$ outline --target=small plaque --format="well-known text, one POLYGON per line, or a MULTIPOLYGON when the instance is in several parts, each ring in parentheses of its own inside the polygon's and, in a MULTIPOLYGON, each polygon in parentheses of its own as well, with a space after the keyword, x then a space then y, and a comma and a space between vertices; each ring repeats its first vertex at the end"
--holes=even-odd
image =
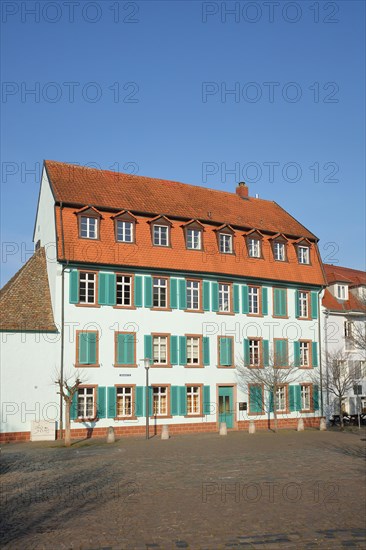
POLYGON ((41 421, 31 421, 31 428, 30 441, 54 441, 56 438, 55 422, 41 421))
POLYGON ((247 402, 239 402, 239 410, 242 411, 246 411, 247 409, 247 402))

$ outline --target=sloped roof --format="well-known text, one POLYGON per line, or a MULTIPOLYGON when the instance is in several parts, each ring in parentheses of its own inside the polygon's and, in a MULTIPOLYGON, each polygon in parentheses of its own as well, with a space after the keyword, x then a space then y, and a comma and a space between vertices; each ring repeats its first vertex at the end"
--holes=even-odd
POLYGON ((323 306, 331 311, 340 312, 361 312, 366 313, 365 305, 361 302, 349 291, 349 299, 345 301, 346 300, 339 300, 334 296, 331 293, 328 289, 326 289, 323 297, 322 304, 323 306))
POLYGON ((153 215, 163 215, 185 219, 196 219, 210 223, 229 224, 238 227, 261 230, 312 239, 316 239, 315 235, 308 230, 275 202, 251 197, 243 199, 237 194, 171 181, 90 168, 47 160, 45 165, 56 202, 79 205, 91 205, 100 209, 128 210, 134 213, 147 213, 153 215))
POLYGON ((21 332, 26 331, 56 331, 53 315, 47 272, 46 260, 44 248, 39 248, 26 263, 4 286, 0 291, 0 330, 5 331, 17 331, 21 332))
POLYGON ((323 264, 327 279, 329 285, 335 282, 343 282, 348 283, 352 286, 366 285, 366 272, 364 271, 354 269, 340 266, 336 266, 331 264, 323 264))

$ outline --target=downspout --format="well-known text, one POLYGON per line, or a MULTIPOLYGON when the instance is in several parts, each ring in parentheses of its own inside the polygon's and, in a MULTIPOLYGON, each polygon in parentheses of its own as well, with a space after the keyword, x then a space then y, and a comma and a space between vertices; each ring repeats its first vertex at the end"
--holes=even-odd
MULTIPOLYGON (((63 387, 64 381, 64 324, 65 320, 64 309, 64 285, 65 287, 64 274, 66 267, 67 269, 67 264, 62 266, 62 270, 61 275, 62 279, 61 284, 62 284, 61 289, 61 340, 60 363, 60 375, 61 387, 63 387)), ((60 205, 60 215, 61 233, 62 255, 62 259, 65 260, 65 247, 64 240, 63 221, 62 214, 63 204, 61 200, 60 205)), ((59 429, 60 437, 62 440, 63 426, 63 398, 60 393, 60 424, 59 429)))
MULTIPOLYGON (((324 414, 323 390, 323 380, 322 357, 322 334, 321 329, 322 319, 321 300, 320 296, 321 292, 323 292, 326 287, 322 287, 318 292, 318 316, 319 320, 318 325, 318 345, 319 351, 318 355, 319 357, 320 379, 320 388, 321 410, 321 415, 323 418, 324 414)), ((327 350, 327 334, 325 329, 325 350, 327 350)), ((327 396, 328 399, 328 393, 327 396)))

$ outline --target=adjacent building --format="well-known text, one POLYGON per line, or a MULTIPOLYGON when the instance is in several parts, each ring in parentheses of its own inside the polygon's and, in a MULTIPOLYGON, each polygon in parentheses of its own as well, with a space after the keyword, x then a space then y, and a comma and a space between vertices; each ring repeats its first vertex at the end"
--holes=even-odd
POLYGON ((169 424, 171 433, 190 431, 216 431, 221 420, 231 429, 247 429, 250 419, 260 428, 271 426, 275 406, 280 427, 294 427, 300 415, 307 426, 318 426, 323 403, 313 372, 321 372, 320 305, 326 282, 315 235, 273 201, 250 197, 246 184, 240 183, 232 193, 169 181, 92 169, 47 160, 44 164, 34 232, 35 254, 4 288, 0 298, 4 312, 0 327, 2 340, 2 439, 29 439, 30 422, 37 417, 60 422, 60 399, 55 381, 61 372, 65 379, 80 371, 83 382, 71 408, 73 436, 105 435, 108 426, 114 426, 119 435, 143 434, 148 414, 151 433, 158 433, 163 424, 169 424), (242 385, 234 367, 241 362, 254 369, 269 367, 280 356, 279 369, 294 363, 298 370, 296 382, 281 384, 271 396, 261 384, 242 385), (146 387, 146 368, 149 364, 149 383, 146 387))

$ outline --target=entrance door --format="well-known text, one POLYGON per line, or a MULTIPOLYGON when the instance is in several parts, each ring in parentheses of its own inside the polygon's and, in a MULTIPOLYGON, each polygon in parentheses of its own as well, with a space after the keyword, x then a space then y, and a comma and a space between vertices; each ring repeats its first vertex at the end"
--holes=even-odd
POLYGON ((220 386, 219 389, 219 422, 226 422, 227 428, 234 428, 234 417, 233 394, 233 387, 227 386, 220 386))

